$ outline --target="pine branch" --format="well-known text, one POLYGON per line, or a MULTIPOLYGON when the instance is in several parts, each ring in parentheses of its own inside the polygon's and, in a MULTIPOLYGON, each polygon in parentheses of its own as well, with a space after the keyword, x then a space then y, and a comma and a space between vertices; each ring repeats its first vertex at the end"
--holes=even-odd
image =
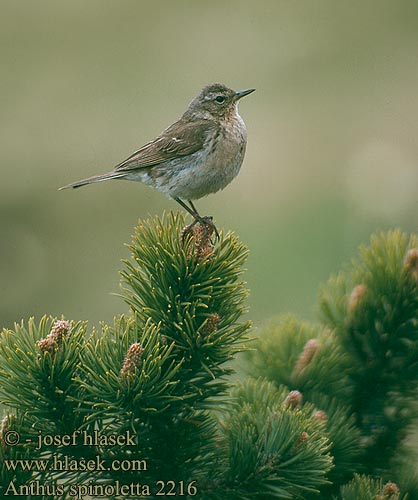
POLYGON ((199 233, 186 241, 186 248, 182 250, 180 235, 185 220, 179 215, 171 214, 161 220, 156 218, 138 226, 130 248, 134 262, 126 262, 126 269, 122 274, 125 284, 124 298, 140 321, 149 321, 159 327, 160 334, 168 344, 173 344, 172 354, 176 363, 181 365, 178 375, 181 380, 177 388, 177 395, 188 395, 190 403, 205 408, 208 397, 218 395, 225 387, 220 380, 230 372, 225 363, 243 348, 249 326, 248 322, 240 323, 239 319, 245 311, 245 301, 248 293, 240 279, 242 268, 248 253, 246 248, 232 233, 224 234, 215 249, 204 240, 206 247, 202 248, 202 240, 199 233))
POLYGON ((20 414, 29 416, 34 422, 46 431, 53 433, 71 432, 80 422, 77 412, 78 403, 72 398, 77 394, 78 388, 73 379, 77 373, 82 352, 86 325, 82 323, 71 323, 51 318, 43 317, 38 325, 31 318, 26 327, 23 322, 19 325, 15 324, 15 330, 3 330, 0 339, 0 397, 2 403, 16 409, 20 414))
POLYGON ((398 230, 387 233, 379 233, 372 237, 370 246, 361 248, 359 258, 343 273, 336 279, 332 279, 321 295, 320 301, 325 320, 335 331, 344 349, 349 353, 353 367, 350 374, 352 390, 351 404, 364 437, 362 443, 365 453, 364 462, 369 472, 382 473, 390 468, 390 463, 400 451, 409 426, 417 415, 415 397, 418 384, 418 309, 417 257, 418 236, 409 237, 398 230), (328 311, 338 309, 338 313, 330 317, 328 311))
MULTIPOLYGON (((345 480, 355 471, 364 471, 377 476, 402 478, 401 456, 407 453, 403 442, 417 414, 415 396, 418 386, 418 237, 405 235, 398 231, 386 233, 379 233, 372 237, 370 246, 361 248, 359 257, 342 273, 328 282, 321 292, 320 305, 324 326, 312 326, 289 317, 264 329, 257 350, 249 354, 249 371, 265 377, 279 387, 283 385, 300 391, 305 401, 312 403, 323 415, 326 420, 327 433, 332 443, 331 452, 335 460, 335 467, 329 475, 335 486, 345 480)), ((326 488, 322 492, 325 498, 333 491, 326 488)), ((407 490, 412 491, 417 486, 409 485, 407 490)))
MULTIPOLYGON (((89 446, 77 445, 58 449, 51 446, 43 448, 43 456, 47 458, 52 456, 77 462, 99 456, 103 460, 129 460, 138 456, 151 465, 148 471, 141 471, 141 480, 155 485, 157 481, 166 480, 189 483, 195 481, 207 482, 207 471, 219 461, 217 423, 208 410, 215 408, 228 387, 226 377, 232 370, 225 364, 238 352, 244 349, 249 323, 239 320, 245 310, 246 289, 240 278, 248 249, 232 234, 223 235, 214 247, 199 225, 187 240, 184 249, 181 243, 182 217, 172 214, 162 219, 153 219, 139 225, 131 247, 134 260, 127 262, 123 277, 125 285, 124 298, 131 307, 131 316, 117 318, 113 326, 102 325, 102 329, 86 337, 86 325, 44 318, 37 326, 33 319, 26 325, 17 325, 15 331, 4 330, 0 345, 0 400, 24 416, 24 428, 38 428, 57 435, 75 432, 124 434, 131 431, 136 437, 136 444, 124 448, 98 443, 89 446)), ((19 482, 42 478, 56 485, 89 480, 90 472, 81 471, 48 472, 13 476, 19 482)), ((125 484, 138 480, 138 471, 108 470, 100 471, 99 483, 112 485, 117 480, 125 484)), ((33 445, 28 444, 19 449, 20 456, 34 455, 33 445)))
POLYGON ((383 485, 381 480, 375 480, 366 476, 355 475, 354 479, 348 484, 341 488, 341 495, 337 499, 344 500, 406 500, 406 497, 401 497, 398 487, 395 483, 389 482, 383 485))
MULTIPOLYGON (((71 482, 88 482, 91 477, 89 470, 29 471, 7 469, 5 459, 34 458, 36 430, 55 435, 86 432, 122 435, 131 433, 137 438, 131 446, 123 447, 102 442, 58 448, 51 442, 37 456, 78 461, 100 457, 103 461, 142 459, 151 466, 140 472, 141 482, 151 484, 164 479, 194 485, 183 496, 213 500, 335 499, 346 500, 404 500, 396 485, 388 480, 390 475, 409 493, 418 492, 418 480, 410 471, 412 461, 403 440, 417 413, 415 401, 418 379, 418 237, 409 237, 399 232, 379 233, 346 270, 322 289, 320 300, 323 324, 311 325, 289 316, 266 327, 256 349, 247 354, 249 378, 231 390, 229 361, 246 348, 249 323, 242 320, 247 292, 240 275, 249 250, 231 233, 222 236, 214 246, 204 228, 197 224, 182 246, 183 217, 174 214, 140 223, 130 246, 132 260, 126 261, 122 274, 124 299, 130 305, 130 314, 87 334, 87 324, 44 317, 38 324, 32 319, 0 334, 0 402, 10 408, 0 433, 0 480, 2 485, 42 480, 57 488, 71 482), (16 446, 8 446, 6 437, 10 429, 17 431, 22 441, 16 446), (358 476, 354 472, 368 472, 370 476, 358 476)), ((138 482, 138 471, 104 469, 94 479, 101 485, 138 482)), ((67 497, 65 492, 33 494, 44 500, 67 497)), ((148 497, 158 498, 155 489, 148 497)))
POLYGON ((223 434, 223 445, 226 449, 227 460, 222 473, 216 477, 218 485, 217 491, 222 491, 224 499, 243 498, 262 499, 307 498, 318 493, 320 487, 327 483, 326 474, 332 467, 332 459, 328 452, 329 442, 325 435, 322 423, 314 418, 311 414, 300 409, 297 403, 290 403, 288 391, 284 388, 278 391, 269 383, 254 379, 250 379, 237 387, 233 394, 233 406, 228 417, 222 422, 223 434))

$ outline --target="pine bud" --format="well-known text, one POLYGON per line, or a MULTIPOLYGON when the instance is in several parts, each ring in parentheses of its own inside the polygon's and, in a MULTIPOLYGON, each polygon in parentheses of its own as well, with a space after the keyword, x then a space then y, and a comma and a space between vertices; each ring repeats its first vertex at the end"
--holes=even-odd
POLYGON ((206 247, 201 249, 200 254, 199 256, 201 260, 203 260, 213 254, 213 246, 212 244, 207 246, 206 247))
POLYGON ((54 323, 49 335, 58 343, 59 347, 62 343, 63 338, 69 334, 70 330, 70 325, 68 321, 63 320, 59 320, 54 323))
POLYGON ((42 352, 46 353, 47 352, 48 352, 52 355, 59 347, 57 343, 52 339, 48 336, 44 339, 42 339, 37 343, 42 352))
POLYGON ((395 483, 391 482, 387 482, 384 486, 381 494, 376 497, 376 500, 397 500, 399 497, 400 492, 398 487, 395 483))
POLYGON ((410 249, 407 253, 404 259, 404 267, 411 275, 414 279, 416 281, 418 281, 418 249, 414 248, 415 249, 410 249))
POLYGON ((64 320, 57 320, 53 325, 48 336, 44 339, 42 339, 37 343, 42 352, 48 352, 52 354, 60 348, 62 344, 64 337, 70 333, 71 328, 69 322, 64 320))
POLYGON ((0 431, 0 435, 2 435, 10 429, 10 425, 15 419, 15 417, 12 417, 8 415, 5 415, 1 421, 0 431))
POLYGON ((292 453, 296 453, 297 451, 304 442, 310 437, 308 433, 305 431, 304 431, 300 434, 299 438, 292 448, 292 453))
MULTIPOLYGON (((198 259, 202 260, 209 256, 213 253, 213 245, 211 239, 212 235, 214 231, 213 227, 207 224, 203 225, 197 222, 191 229, 191 237, 193 241, 188 250, 188 258, 192 255, 196 256, 198 259)), ((183 228, 181 235, 181 239, 183 239, 184 232, 186 228, 183 228)))
POLYGON ((313 418, 319 421, 327 422, 328 420, 328 418, 327 413, 321 410, 316 410, 312 415, 313 418))
POLYGON ((309 434, 305 431, 301 433, 299 440, 299 444, 303 443, 305 441, 309 438, 309 434))
POLYGON ((1 422, 0 431, 0 445, 3 450, 7 449, 6 448, 6 444, 3 439, 6 432, 10 430, 10 429, 16 421, 16 417, 13 415, 8 415, 4 416, 1 422))
POLYGON ((348 306, 347 308, 349 313, 351 314, 356 310, 363 298, 367 290, 367 289, 366 285, 362 284, 358 284, 360 285, 355 286, 352 292, 348 301, 348 306))
POLYGON ((122 367, 120 371, 120 378, 126 381, 131 378, 135 375, 136 371, 140 366, 142 362, 142 354, 143 350, 141 344, 137 343, 133 343, 129 348, 124 360, 122 367))
POLYGON ((286 408, 294 409, 301 406, 302 404, 302 395, 299 391, 295 390, 289 392, 282 405, 286 408))
POLYGON ((4 416, 1 422, 0 433, 0 434, 4 434, 8 429, 8 415, 4 416))
POLYGON ((296 363, 294 371, 296 375, 300 374, 300 373, 312 360, 315 354, 320 346, 320 342, 316 339, 309 339, 305 345, 303 350, 298 359, 296 363))
POLYGON ((219 323, 220 322, 220 318, 219 314, 215 312, 210 315, 206 320, 204 324, 201 329, 201 333, 204 335, 208 335, 216 331, 219 323))

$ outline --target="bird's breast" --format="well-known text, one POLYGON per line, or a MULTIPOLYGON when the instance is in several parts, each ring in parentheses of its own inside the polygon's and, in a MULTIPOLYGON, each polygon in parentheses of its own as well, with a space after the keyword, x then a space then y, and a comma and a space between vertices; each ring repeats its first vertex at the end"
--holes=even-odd
POLYGON ((205 166, 208 172, 213 181, 214 192, 223 188, 232 181, 234 177, 238 174, 244 158, 247 140, 247 136, 245 124, 239 115, 221 124, 218 131, 214 134, 213 138, 208 145, 208 152, 205 166))
POLYGON ((197 151, 189 155, 165 162, 143 173, 142 179, 137 179, 156 188, 171 197, 189 200, 195 200, 225 188, 235 177, 238 173, 242 164, 245 152, 247 137, 245 125, 239 114, 231 119, 221 122, 211 129, 202 147, 197 151))
POLYGON ((170 182, 170 196, 175 196, 185 199, 195 200, 225 188, 237 175, 242 164, 246 147, 247 137, 245 125, 242 118, 238 115, 232 119, 218 123, 208 135, 203 147, 182 164, 175 174, 176 182, 170 182))

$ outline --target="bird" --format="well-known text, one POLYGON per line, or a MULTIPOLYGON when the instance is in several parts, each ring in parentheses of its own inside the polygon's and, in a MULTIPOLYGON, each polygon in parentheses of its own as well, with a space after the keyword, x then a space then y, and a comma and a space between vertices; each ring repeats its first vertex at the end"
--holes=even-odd
POLYGON ((194 218, 193 222, 184 230, 183 237, 198 222, 204 227, 209 226, 220 237, 211 216, 201 216, 192 202, 225 188, 239 173, 244 158, 247 141, 247 133, 245 124, 238 111, 238 104, 241 98, 255 91, 254 87, 240 91, 235 91, 220 83, 206 85, 190 103, 180 119, 167 128, 153 140, 147 143, 116 166, 109 172, 77 181, 64 186, 59 189, 78 188, 90 184, 114 179, 139 181, 158 190, 174 200, 194 218))

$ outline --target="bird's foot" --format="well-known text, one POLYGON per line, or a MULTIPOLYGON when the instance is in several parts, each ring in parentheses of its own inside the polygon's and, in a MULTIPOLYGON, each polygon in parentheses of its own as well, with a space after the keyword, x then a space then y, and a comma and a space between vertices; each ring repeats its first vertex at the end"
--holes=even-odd
POLYGON ((220 239, 220 236, 218 231, 213 221, 213 217, 211 216, 202 216, 204 217, 199 217, 198 221, 199 223, 204 229, 207 233, 207 237, 211 237, 213 233, 216 235, 216 239, 220 239))
POLYGON ((200 254, 202 249, 208 249, 213 247, 212 240, 212 235, 215 234, 217 238, 220 238, 219 233, 213 221, 213 217, 209 216, 197 216, 191 224, 185 227, 182 231, 181 237, 182 247, 184 248, 186 240, 191 233, 195 241, 195 245, 198 253, 200 254))

